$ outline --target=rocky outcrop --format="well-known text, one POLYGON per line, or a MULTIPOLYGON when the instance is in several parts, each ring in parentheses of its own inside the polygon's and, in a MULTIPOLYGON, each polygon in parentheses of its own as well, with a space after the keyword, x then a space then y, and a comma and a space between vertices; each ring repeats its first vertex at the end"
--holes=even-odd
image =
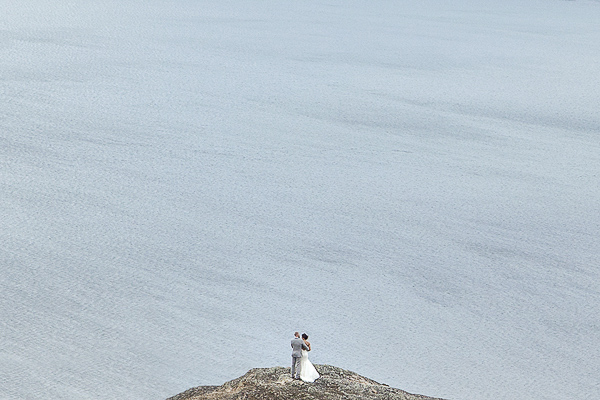
POLYGON ((379 383, 350 371, 328 365, 315 365, 321 377, 313 383, 306 383, 297 380, 293 380, 290 376, 290 368, 279 367, 267 368, 256 368, 251 370, 243 376, 228 382, 220 386, 202 386, 194 388, 170 398, 166 400, 284 400, 441 400, 425 396, 412 394, 379 383))

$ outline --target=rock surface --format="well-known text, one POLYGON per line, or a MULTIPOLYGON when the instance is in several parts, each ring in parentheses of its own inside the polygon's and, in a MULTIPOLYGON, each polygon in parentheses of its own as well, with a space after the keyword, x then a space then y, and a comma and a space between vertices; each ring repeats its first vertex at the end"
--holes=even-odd
POLYGON ((306 383, 297 380, 293 380, 290 376, 290 368, 279 367, 265 368, 256 368, 251 370, 243 376, 228 382, 220 386, 202 386, 190 389, 166 400, 252 400, 256 399, 273 400, 394 400, 441 400, 425 396, 412 394, 379 383, 350 371, 328 365, 315 365, 321 377, 313 383, 306 383))

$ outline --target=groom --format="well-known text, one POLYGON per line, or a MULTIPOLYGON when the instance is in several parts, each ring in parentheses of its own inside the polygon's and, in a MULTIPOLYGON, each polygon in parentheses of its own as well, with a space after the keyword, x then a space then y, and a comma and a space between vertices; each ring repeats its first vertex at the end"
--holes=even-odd
POLYGON ((291 377, 294 379, 300 379, 300 360, 302 356, 302 351, 303 349, 308 351, 308 348, 304 342, 300 337, 299 331, 294 333, 295 338, 291 340, 291 346, 293 350, 292 353, 292 358, 291 377))

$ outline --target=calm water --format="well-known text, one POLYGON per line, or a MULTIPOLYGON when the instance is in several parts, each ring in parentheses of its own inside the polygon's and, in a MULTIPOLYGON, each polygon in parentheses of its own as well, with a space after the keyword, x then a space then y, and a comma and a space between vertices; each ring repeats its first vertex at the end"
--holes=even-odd
POLYGON ((407 391, 455 399, 599 399, 600 287, 599 258, 600 94, 600 3, 592 1, 445 2, 441 1, 190 1, 3 1, 0 23, 0 399, 163 399, 196 385, 223 383, 259 366, 288 365, 293 330, 307 331, 313 345, 312 362, 337 365, 407 391))

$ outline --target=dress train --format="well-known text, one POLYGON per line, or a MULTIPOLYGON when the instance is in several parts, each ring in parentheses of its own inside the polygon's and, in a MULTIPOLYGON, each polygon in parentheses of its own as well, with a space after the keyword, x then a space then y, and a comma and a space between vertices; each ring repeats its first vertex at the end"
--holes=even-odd
POLYGON ((313 364, 309 361, 308 356, 308 351, 302 349, 302 356, 300 360, 300 379, 305 382, 313 382, 320 377, 319 373, 318 373, 313 364))

